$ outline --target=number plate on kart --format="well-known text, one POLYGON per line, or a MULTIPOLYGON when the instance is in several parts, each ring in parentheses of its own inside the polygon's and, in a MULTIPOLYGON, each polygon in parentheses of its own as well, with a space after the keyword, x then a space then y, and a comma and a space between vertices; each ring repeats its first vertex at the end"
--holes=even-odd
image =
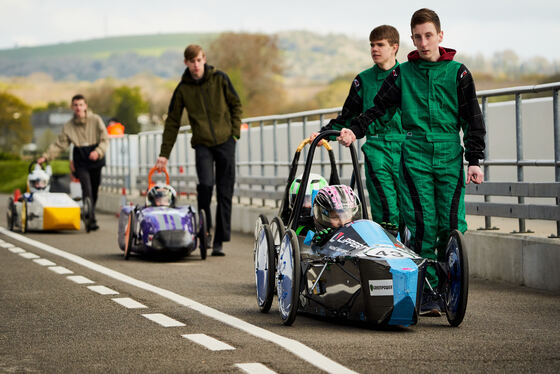
POLYGON ((379 245, 370 248, 364 252, 367 256, 372 257, 398 258, 409 258, 413 259, 419 257, 415 253, 405 248, 399 248, 394 246, 386 245, 379 245))

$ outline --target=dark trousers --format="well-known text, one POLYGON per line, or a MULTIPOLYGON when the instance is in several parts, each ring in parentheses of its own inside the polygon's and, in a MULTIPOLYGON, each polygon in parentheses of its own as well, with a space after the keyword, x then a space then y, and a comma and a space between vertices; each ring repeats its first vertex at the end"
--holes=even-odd
POLYGON ((82 191, 82 198, 89 197, 92 202, 93 211, 92 209, 93 222, 96 222, 95 217, 95 208, 98 195, 99 186, 101 182, 101 173, 102 167, 90 169, 84 168, 77 168, 75 173, 80 182, 82 191))
POLYGON ((231 230, 231 221, 232 201, 235 179, 235 141, 232 136, 227 142, 213 147, 200 146, 195 146, 196 167, 198 179, 197 192, 197 198, 198 208, 205 210, 207 218, 207 227, 212 228, 212 220, 210 212, 210 205, 213 192, 213 186, 216 185, 216 192, 217 204, 214 233, 214 243, 220 244, 230 240, 231 230))

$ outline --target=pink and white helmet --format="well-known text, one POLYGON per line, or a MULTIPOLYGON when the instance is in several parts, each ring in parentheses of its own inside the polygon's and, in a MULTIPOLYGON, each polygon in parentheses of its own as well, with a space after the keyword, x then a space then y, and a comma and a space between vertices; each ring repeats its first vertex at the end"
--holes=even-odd
POLYGON ((343 185, 334 185, 321 188, 315 198, 313 206, 313 214, 316 227, 320 230, 327 228, 338 228, 348 223, 362 218, 362 213, 361 204, 359 198, 349 186, 343 185))

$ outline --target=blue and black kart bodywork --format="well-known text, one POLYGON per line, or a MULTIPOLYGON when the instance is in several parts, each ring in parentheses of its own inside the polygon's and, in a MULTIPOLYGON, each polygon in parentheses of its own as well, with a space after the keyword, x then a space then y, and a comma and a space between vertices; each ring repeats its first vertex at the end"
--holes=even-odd
MULTIPOLYGON (((428 287, 425 275, 427 265, 435 266, 440 277, 440 287, 432 291, 440 301, 450 324, 458 327, 465 314, 468 290, 468 265, 461 234, 456 231, 451 234, 448 246, 440 261, 434 261, 422 258, 379 225, 369 219, 365 201, 358 160, 353 146, 349 147, 351 153, 357 194, 362 202, 362 219, 339 228, 327 242, 320 246, 316 245, 310 240, 311 234, 297 235, 296 230, 302 223, 309 222, 309 217, 301 217, 305 189, 301 187, 293 207, 288 206, 288 190, 294 178, 301 150, 309 141, 305 140, 298 148, 290 171, 285 196, 278 215, 270 220, 261 215, 257 220, 255 230, 255 263, 257 302, 261 311, 266 313, 270 309, 276 289, 280 314, 284 324, 292 325, 298 311, 323 316, 350 319, 376 325, 394 325, 409 326, 417 323, 425 285, 428 287)), ((311 144, 301 182, 302 187, 307 185, 315 149, 321 140, 329 136, 338 136, 339 131, 327 131, 319 135, 311 144)), ((339 183, 332 150, 325 141, 331 163, 330 185, 339 183)))

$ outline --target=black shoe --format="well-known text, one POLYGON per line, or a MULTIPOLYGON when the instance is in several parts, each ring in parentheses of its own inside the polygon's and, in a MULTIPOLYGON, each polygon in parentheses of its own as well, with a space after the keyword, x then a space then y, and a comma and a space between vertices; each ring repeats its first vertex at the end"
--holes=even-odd
POLYGON ((223 249, 222 244, 220 244, 214 243, 213 248, 213 250, 211 254, 213 256, 225 256, 225 254, 223 251, 223 249))
POLYGON ((422 302, 420 310, 420 316, 433 317, 440 317, 442 314, 442 310, 439 297, 434 294, 430 292, 425 292, 422 298, 422 302))
POLYGON ((88 225, 89 231, 95 231, 99 229, 99 227, 96 223, 92 223, 94 224, 90 224, 89 227, 88 225))

